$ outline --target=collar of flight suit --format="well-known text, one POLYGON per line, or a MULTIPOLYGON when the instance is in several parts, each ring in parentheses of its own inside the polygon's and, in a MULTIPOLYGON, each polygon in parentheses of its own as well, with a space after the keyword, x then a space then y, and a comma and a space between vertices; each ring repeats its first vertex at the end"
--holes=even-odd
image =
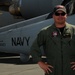
MULTIPOLYGON (((70 23, 69 25, 66 21, 65 25, 66 23, 65 28, 65 30, 70 29, 70 23)), ((55 22, 52 26, 53 29, 59 29, 55 26, 55 22)))
MULTIPOLYGON (((56 28, 55 24, 52 25, 49 30, 50 31, 50 34, 48 34, 50 38, 53 40, 54 43, 57 44, 58 41, 59 40, 59 38, 54 38, 58 36, 58 32, 57 32, 58 28, 56 28), (57 36, 54 37, 52 35, 53 32, 56 32, 57 33, 57 36), (50 35, 51 34, 51 35, 50 35)), ((64 31, 65 31, 65 33, 68 33, 68 32, 66 32, 67 30, 71 30, 72 27, 71 26, 70 24, 66 23, 64 31)), ((68 39, 65 41, 65 39, 63 39, 63 42, 68 43, 70 41, 70 39, 68 39)), ((69 33, 71 33, 71 31, 69 33)), ((59 42, 60 42, 60 41, 59 42)))

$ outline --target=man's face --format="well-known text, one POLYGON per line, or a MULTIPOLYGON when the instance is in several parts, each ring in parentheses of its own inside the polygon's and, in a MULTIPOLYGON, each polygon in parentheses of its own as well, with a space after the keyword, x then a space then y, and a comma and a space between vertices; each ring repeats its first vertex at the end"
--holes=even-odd
POLYGON ((53 18, 55 22, 56 23, 61 24, 65 23, 67 16, 68 15, 64 12, 59 10, 60 11, 58 11, 53 14, 53 18))

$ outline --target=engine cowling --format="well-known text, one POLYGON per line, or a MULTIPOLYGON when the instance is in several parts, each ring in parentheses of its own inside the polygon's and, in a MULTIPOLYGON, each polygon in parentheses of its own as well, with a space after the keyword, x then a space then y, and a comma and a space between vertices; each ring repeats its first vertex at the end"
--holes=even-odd
POLYGON ((9 12, 13 15, 23 16, 25 19, 33 18, 34 17, 48 13, 52 11, 55 5, 60 4, 61 4, 62 1, 60 0, 56 1, 58 0, 13 0, 13 4, 9 7, 9 12))

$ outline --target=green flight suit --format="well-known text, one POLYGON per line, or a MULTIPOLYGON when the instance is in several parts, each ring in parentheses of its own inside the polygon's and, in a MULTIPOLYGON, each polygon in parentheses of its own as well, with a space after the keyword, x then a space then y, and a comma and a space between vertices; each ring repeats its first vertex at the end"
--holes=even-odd
POLYGON ((56 28, 54 24, 48 27, 42 29, 39 34, 38 34, 36 39, 33 44, 31 48, 31 54, 33 58, 36 62, 41 61, 41 56, 40 58, 41 54, 41 50, 40 48, 42 45, 44 49, 43 49, 45 54, 47 58, 47 63, 53 66, 54 68, 52 70, 53 72, 49 74, 45 74, 48 75, 75 75, 75 71, 71 69, 72 64, 71 66, 70 62, 75 62, 75 26, 71 25, 67 23, 66 24, 66 25, 62 34, 61 34, 60 30, 56 28))

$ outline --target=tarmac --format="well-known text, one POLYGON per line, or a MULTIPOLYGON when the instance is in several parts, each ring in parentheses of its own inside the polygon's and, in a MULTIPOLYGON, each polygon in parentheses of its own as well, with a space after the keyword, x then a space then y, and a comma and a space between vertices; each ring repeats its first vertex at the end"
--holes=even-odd
POLYGON ((35 64, 32 60, 31 58, 27 63, 23 63, 20 59, 20 56, 0 56, 0 75, 44 75, 44 71, 40 68, 38 64, 35 64))

